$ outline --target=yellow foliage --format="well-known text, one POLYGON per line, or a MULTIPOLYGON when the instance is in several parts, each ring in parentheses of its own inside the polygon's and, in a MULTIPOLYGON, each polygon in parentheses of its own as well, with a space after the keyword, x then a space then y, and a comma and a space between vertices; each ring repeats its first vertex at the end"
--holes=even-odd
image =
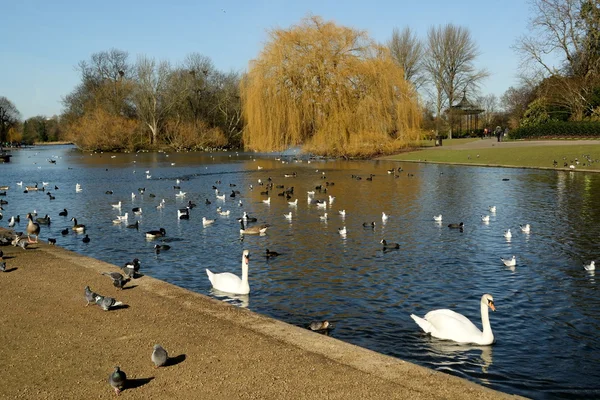
POLYGON ((268 151, 282 150, 290 146, 303 145, 305 150, 327 155, 368 155, 403 146, 418 139, 421 114, 414 87, 403 79, 403 71, 391 58, 387 49, 374 43, 364 32, 336 25, 332 22, 324 22, 320 17, 308 17, 301 24, 288 30, 275 30, 269 33, 271 38, 257 59, 252 62, 249 73, 241 83, 241 93, 246 124, 243 136, 244 145, 251 150, 268 151))
POLYGON ((185 121, 174 121, 170 120, 165 124, 164 133, 164 139, 168 145, 177 150, 202 148, 207 147, 218 147, 227 145, 227 139, 221 130, 217 127, 209 128, 207 123, 200 121, 196 123, 185 121))
POLYGON ((22 141, 22 133, 13 127, 10 127, 7 133, 7 142, 14 143, 18 143, 22 141))
POLYGON ((81 148, 87 150, 104 150, 133 149, 136 144, 136 140, 135 133, 138 127, 137 121, 119 116, 112 115, 101 108, 97 108, 87 112, 81 117, 70 123, 67 128, 67 137, 75 143, 81 148))

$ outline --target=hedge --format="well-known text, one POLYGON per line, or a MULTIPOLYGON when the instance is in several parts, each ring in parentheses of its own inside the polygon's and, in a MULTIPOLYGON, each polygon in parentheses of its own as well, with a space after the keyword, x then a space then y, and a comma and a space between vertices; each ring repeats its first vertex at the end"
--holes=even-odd
POLYGON ((600 138, 600 122, 585 121, 579 122, 567 122, 557 121, 535 126, 521 127, 511 131, 509 135, 511 139, 527 139, 554 138, 558 139, 563 138, 578 138, 582 137, 591 138, 600 138))

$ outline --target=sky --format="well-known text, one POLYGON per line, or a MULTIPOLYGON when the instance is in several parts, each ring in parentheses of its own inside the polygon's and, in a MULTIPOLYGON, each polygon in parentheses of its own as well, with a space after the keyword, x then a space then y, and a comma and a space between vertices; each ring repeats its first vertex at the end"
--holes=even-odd
POLYGON ((97 1, 63 0, 44 1, 22 0, 16 1, 0 0, 3 17, 0 26, 0 94, 14 103, 24 119, 39 115, 49 116, 60 114, 63 108, 61 100, 82 81, 76 67, 80 61, 90 61, 92 54, 114 48, 128 52, 133 64, 139 54, 179 65, 189 53, 199 53, 210 58, 217 70, 246 72, 250 60, 257 57, 269 38, 268 31, 275 29, 285 29, 297 24, 306 16, 314 15, 337 24, 366 31, 371 38, 380 43, 388 42, 395 28, 401 30, 408 26, 421 38, 425 38, 429 28, 450 23, 467 28, 481 52, 475 66, 487 69, 490 74, 481 87, 481 95, 494 94, 499 97, 511 86, 518 86, 519 55, 511 48, 519 37, 527 33, 530 10, 526 0, 491 1, 487 0, 427 0, 423 1, 407 0, 299 0, 295 1, 275 0, 173 0, 169 1, 141 0, 97 1))

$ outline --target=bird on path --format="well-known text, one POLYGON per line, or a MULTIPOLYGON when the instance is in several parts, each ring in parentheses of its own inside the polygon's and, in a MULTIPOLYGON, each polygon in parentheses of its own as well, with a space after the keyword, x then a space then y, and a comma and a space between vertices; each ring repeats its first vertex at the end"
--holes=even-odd
POLYGON ((123 303, 111 297, 104 296, 100 295, 96 295, 95 299, 95 303, 101 307, 104 311, 107 311, 114 307, 120 306, 124 304, 123 303))
POLYGON ((139 271, 141 262, 138 258, 134 258, 131 262, 127 262, 122 268, 122 269, 127 277, 131 278, 135 278, 136 275, 139 271))
POLYGON ((115 287, 122 290, 125 284, 129 282, 130 280, 129 278, 125 278, 121 273, 117 272, 103 272, 102 275, 104 275, 109 276, 112 280, 115 287))
POLYGON ((121 391, 124 387, 126 383, 127 379, 125 371, 121 371, 119 366, 115 366, 114 372, 110 374, 108 381, 110 385, 114 388, 116 394, 119 395, 121 391))
POLYGON ((153 348, 153 351, 151 355, 152 362, 154 363, 156 369, 157 368, 166 365, 167 362, 169 357, 168 358, 168 353, 161 345, 157 344, 155 344, 153 348))
POLYGON ((86 286, 84 290, 84 293, 86 301, 87 301, 86 305, 87 307, 90 303, 95 304, 95 299, 97 295, 97 293, 93 292, 89 286, 86 286))

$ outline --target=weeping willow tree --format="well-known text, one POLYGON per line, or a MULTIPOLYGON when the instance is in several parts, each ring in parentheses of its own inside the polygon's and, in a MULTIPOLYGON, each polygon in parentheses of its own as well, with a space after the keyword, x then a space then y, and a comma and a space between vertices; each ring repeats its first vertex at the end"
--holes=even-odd
POLYGON ((305 151, 334 156, 363 156, 394 151, 419 138, 420 113, 414 87, 403 79, 403 72, 390 56, 388 50, 369 39, 366 33, 324 21, 318 17, 310 17, 288 30, 274 30, 270 32, 270 39, 257 59, 252 61, 248 73, 241 82, 241 95, 246 126, 243 135, 244 144, 249 149, 261 151, 277 151, 302 144, 305 151))

